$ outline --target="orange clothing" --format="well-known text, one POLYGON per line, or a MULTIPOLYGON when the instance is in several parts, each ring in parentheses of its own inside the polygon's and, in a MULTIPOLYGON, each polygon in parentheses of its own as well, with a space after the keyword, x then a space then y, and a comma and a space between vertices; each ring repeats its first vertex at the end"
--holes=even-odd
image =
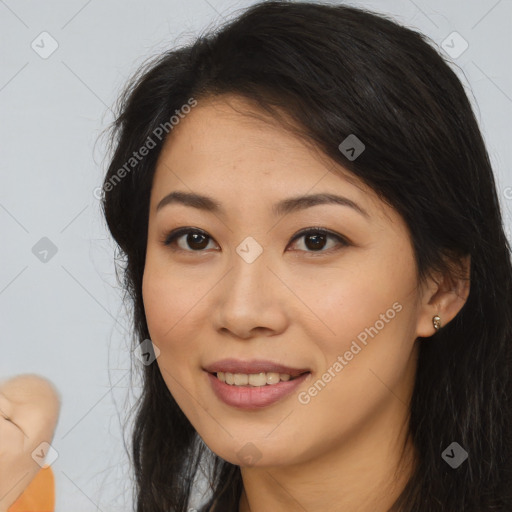
POLYGON ((50 466, 40 470, 29 485, 15 503, 11 505, 7 512, 54 512, 55 504, 55 493, 54 476, 50 466))

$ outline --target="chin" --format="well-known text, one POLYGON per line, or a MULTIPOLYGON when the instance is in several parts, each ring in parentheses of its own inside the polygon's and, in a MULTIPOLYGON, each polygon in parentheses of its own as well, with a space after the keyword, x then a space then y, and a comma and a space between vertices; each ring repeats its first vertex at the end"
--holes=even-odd
POLYGON ((290 446, 294 446, 292 439, 286 440, 282 438, 270 440, 263 438, 251 438, 242 435, 238 438, 234 432, 233 437, 228 444, 219 445, 217 437, 217 442, 209 443, 205 441, 211 451, 221 458, 230 463, 242 467, 272 467, 292 464, 297 462, 298 453, 296 451, 296 445, 294 448, 293 459, 290 458, 291 454, 290 446))

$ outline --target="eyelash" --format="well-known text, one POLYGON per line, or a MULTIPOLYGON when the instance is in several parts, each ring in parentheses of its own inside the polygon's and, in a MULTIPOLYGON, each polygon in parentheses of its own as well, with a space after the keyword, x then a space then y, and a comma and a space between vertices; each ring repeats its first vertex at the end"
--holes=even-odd
MULTIPOLYGON (((295 234, 290 243, 292 243, 299 239, 308 235, 324 235, 328 237, 336 239, 341 246, 328 249, 329 250, 309 251, 298 251, 301 252, 305 252, 313 256, 313 257, 318 254, 330 254, 350 245, 349 241, 340 235, 324 228, 318 227, 307 228, 295 234)), ((169 247, 174 251, 179 252, 183 252, 198 253, 205 252, 203 249, 199 250, 187 250, 175 247, 175 243, 177 239, 184 235, 192 233, 203 235, 209 239, 214 240, 207 233, 202 230, 195 228, 183 227, 172 231, 166 234, 163 241, 163 245, 169 247)))

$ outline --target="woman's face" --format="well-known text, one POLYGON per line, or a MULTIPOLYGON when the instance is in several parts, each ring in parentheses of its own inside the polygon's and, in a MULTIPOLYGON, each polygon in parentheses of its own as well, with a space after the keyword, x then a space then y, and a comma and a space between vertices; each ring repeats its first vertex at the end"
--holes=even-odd
MULTIPOLYGON (((168 138, 158 161, 151 194, 146 263, 143 280, 143 299, 151 339, 161 352, 156 361, 173 397, 207 445, 220 456, 233 464, 272 466, 304 462, 350 444, 363 434, 373 443, 390 442, 388 434, 405 421, 416 368, 416 336, 430 336, 435 330, 421 308, 422 289, 418 286, 410 237, 401 217, 347 171, 319 154, 282 128, 244 115, 219 98, 201 102, 175 127, 168 138), (170 240, 167 235, 179 228, 188 229, 170 240), (293 199, 321 194, 325 200, 293 199), (173 200, 165 197, 178 191, 184 195, 173 200), (326 202, 327 194, 345 199, 326 202), (223 371, 228 384, 213 373, 223 371), (313 232, 318 227, 329 231, 328 235, 313 232), (298 234, 308 228, 312 233, 298 234)), ((230 97, 237 109, 251 107, 241 99, 230 97)))

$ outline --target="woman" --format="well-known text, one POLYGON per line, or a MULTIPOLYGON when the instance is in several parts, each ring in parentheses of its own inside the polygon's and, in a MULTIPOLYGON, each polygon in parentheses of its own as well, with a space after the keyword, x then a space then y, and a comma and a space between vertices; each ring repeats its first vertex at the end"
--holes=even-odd
POLYGON ((352 7, 308 3, 270 2, 255 4, 237 18, 185 47, 171 50, 142 68, 123 93, 112 135, 113 153, 103 186, 103 206, 108 226, 124 257, 124 285, 133 303, 134 333, 144 372, 144 385, 132 438, 138 511, 187 511, 204 461, 211 489, 201 511, 334 511, 483 512, 512 510, 511 417, 512 269, 492 170, 480 131, 460 81, 425 37, 384 17, 352 7))

